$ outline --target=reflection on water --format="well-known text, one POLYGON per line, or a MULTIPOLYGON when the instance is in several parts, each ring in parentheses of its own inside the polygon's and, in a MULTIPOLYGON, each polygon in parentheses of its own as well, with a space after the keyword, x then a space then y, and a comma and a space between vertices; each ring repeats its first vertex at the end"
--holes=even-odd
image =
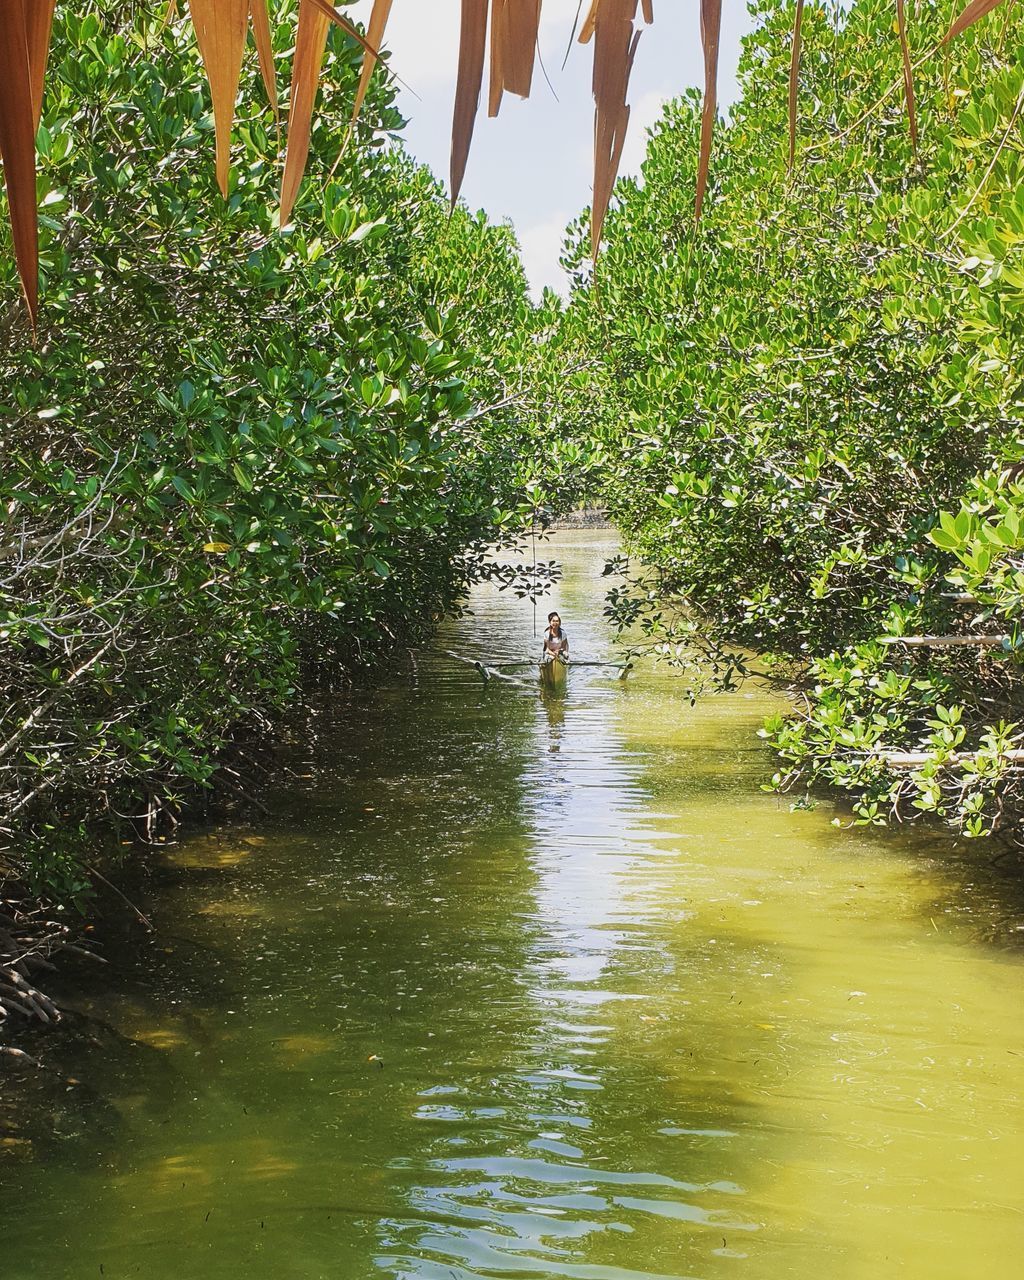
MULTIPOLYGON (((937 839, 836 830, 828 807, 802 814, 757 789, 769 765, 752 732, 765 705, 748 692, 691 709, 669 676, 642 667, 624 684, 603 668, 575 667, 564 690, 542 690, 530 665, 515 683, 490 681, 438 652, 384 688, 323 709, 314 741, 259 831, 221 829, 176 851, 152 903, 161 931, 136 979, 90 998, 90 1010, 123 1034, 84 1062, 81 1088, 118 1108, 37 1149, 0 1149, 0 1176, 16 1215, 5 1220, 3 1280, 90 1276, 351 1278, 660 1280, 706 1277, 950 1280, 1010 1273, 1024 1241, 1022 903, 1013 868, 937 839)), ((556 600, 579 659, 608 656, 600 574, 609 541, 576 534, 557 545, 567 571, 556 600)), ((469 656, 496 662, 530 658, 537 646, 527 605, 481 590, 469 656)))

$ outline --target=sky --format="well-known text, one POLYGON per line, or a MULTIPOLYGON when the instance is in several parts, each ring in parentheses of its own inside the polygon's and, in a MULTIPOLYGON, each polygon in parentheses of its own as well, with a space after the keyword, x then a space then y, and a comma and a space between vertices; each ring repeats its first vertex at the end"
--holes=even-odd
MULTIPOLYGON (((497 121, 486 116, 486 82, 462 194, 469 207, 485 209, 492 221, 512 220, 519 240, 528 277, 535 295, 546 285, 564 293, 566 283, 558 261, 565 225, 591 202, 593 157, 592 142, 591 46, 574 45, 565 69, 561 69, 579 0, 544 0, 539 49, 555 94, 538 67, 529 102, 507 94, 497 121)), ((392 51, 391 66, 410 88, 400 88, 398 106, 409 120, 404 139, 411 152, 447 182, 452 108, 457 62, 460 0, 395 0, 385 42, 392 51)), ((655 24, 643 29, 630 84, 631 121, 620 173, 636 174, 643 159, 646 129, 659 117, 662 103, 690 86, 703 84, 703 62, 699 32, 699 0, 654 0, 655 24)), ((720 57, 719 108, 726 109, 736 97, 735 71, 741 38, 752 26, 744 0, 724 0, 720 57)), ((371 0, 357 0, 346 13, 365 22, 371 9, 371 0)))

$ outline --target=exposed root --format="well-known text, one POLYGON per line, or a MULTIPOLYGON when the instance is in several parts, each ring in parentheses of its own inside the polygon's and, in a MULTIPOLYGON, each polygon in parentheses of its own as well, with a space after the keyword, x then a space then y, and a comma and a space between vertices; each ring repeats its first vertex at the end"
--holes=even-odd
MULTIPOLYGON (((35 985, 33 974, 54 971, 53 957, 62 951, 99 960, 69 924, 53 920, 42 907, 17 896, 11 885, 0 886, 0 1027, 13 1021, 33 1022, 51 1026, 62 1020, 60 1010, 51 998, 35 985)), ((0 1046, 5 1056, 31 1061, 22 1051, 0 1046)))
POLYGON ((8 1046, 0 1045, 0 1057, 7 1057, 12 1059, 18 1063, 42 1069, 42 1063, 37 1059, 20 1049, 8 1046))

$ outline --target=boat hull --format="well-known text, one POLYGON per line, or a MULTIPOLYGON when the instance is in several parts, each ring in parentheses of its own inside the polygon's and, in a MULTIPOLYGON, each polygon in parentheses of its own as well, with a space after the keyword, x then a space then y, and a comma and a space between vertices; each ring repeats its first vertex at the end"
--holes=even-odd
POLYGON ((568 664, 558 657, 542 659, 539 666, 541 684, 548 688, 555 688, 564 687, 568 668, 568 664))

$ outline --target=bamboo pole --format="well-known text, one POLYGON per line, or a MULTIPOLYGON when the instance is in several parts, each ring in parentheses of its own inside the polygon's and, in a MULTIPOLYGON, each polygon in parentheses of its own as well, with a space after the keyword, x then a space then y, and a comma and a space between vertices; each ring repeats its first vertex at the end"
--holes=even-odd
MULTIPOLYGON (((536 668, 540 661, 524 660, 486 665, 480 661, 454 651, 440 650, 444 655, 475 668, 485 683, 492 679, 500 680, 522 686, 523 682, 501 672, 500 668, 512 669, 517 668, 536 668)), ((567 667, 611 668, 619 672, 619 679, 625 679, 633 669, 634 663, 617 663, 593 660, 569 661, 567 667)))
MULTIPOLYGON (((629 669, 633 668, 633 663, 618 663, 609 661, 587 660, 578 660, 570 658, 567 665, 571 667, 587 667, 591 668, 608 667, 618 669, 629 669)), ((508 668, 527 667, 537 665, 533 659, 493 663, 492 667, 497 669, 508 668)))
MULTIPOLYGON (((866 753, 868 759, 877 759, 890 766, 898 768, 914 768, 921 767, 933 761, 935 757, 933 752, 913 752, 880 750, 872 753, 866 753)), ((977 759, 977 752, 954 752, 939 763, 943 765, 952 764, 960 764, 977 759)), ((1024 749, 1009 749, 998 753, 997 759, 1015 762, 1024 761, 1024 749)))
POLYGON ((475 668, 485 684, 492 678, 510 683, 517 684, 521 682, 494 669, 486 666, 478 660, 470 658, 454 651, 443 650, 442 653, 457 661, 462 662, 475 668))
POLYGON ((879 637, 879 643, 887 645, 899 645, 910 648, 938 648, 971 647, 979 648, 1003 647, 1011 643, 1011 639, 1007 634, 965 636, 949 635, 889 636, 879 637))

